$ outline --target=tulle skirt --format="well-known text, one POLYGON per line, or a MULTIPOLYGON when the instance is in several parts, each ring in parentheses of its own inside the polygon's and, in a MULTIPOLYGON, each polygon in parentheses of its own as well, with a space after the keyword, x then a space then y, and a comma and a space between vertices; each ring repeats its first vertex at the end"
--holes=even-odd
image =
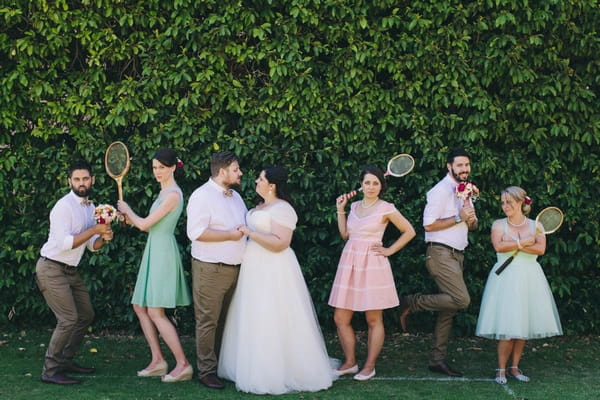
POLYGON ((237 390, 259 394, 279 394, 296 391, 317 391, 331 387, 333 378, 332 368, 310 296, 294 252, 290 248, 278 253, 270 252, 249 240, 241 269, 237 287, 228 314, 220 353, 218 371, 219 376, 235 382, 237 390))
POLYGON ((562 335, 562 329, 556 305, 550 287, 536 256, 525 253, 519 253, 504 271, 500 275, 496 275, 495 271, 511 253, 498 253, 498 260, 490 272, 483 295, 476 331, 477 336, 494 339, 532 339, 562 335))

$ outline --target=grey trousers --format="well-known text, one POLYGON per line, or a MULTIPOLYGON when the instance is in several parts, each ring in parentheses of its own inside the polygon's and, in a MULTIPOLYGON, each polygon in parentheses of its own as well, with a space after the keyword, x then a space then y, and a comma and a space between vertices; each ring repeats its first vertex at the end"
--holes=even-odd
POLYGON ((470 297, 463 278, 463 268, 464 254, 444 247, 427 244, 426 257, 426 266, 429 273, 435 281, 439 289, 440 293, 427 295, 419 294, 412 295, 410 301, 411 311, 425 310, 438 312, 430 356, 429 365, 435 365, 447 359, 448 342, 454 316, 458 310, 466 308, 470 302, 470 297))
POLYGON ((48 305, 56 317, 57 323, 47 348, 42 374, 50 377, 73 363, 73 357, 79 349, 87 329, 91 324, 94 318, 94 312, 88 291, 83 282, 77 268, 64 266, 47 259, 40 258, 36 265, 36 281, 39 288, 48 305))
POLYGON ((194 300, 196 350, 198 379, 210 374, 217 374, 218 356, 220 348, 226 316, 236 286, 239 273, 239 267, 222 264, 207 263, 192 258, 193 302, 194 300))

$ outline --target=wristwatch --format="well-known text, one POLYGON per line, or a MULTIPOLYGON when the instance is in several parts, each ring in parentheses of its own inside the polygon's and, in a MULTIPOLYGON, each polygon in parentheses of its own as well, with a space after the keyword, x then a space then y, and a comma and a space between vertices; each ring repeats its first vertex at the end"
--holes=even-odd
POLYGON ((462 217, 461 219, 460 215, 455 215, 454 220, 455 218, 455 224, 458 224, 462 222, 462 217))

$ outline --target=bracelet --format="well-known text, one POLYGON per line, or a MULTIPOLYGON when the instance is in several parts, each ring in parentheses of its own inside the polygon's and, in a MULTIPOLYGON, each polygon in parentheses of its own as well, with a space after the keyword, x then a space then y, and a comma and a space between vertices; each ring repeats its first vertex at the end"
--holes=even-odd
POLYGON ((343 215, 347 213, 344 211, 339 211, 338 209, 337 214, 339 215, 343 215))

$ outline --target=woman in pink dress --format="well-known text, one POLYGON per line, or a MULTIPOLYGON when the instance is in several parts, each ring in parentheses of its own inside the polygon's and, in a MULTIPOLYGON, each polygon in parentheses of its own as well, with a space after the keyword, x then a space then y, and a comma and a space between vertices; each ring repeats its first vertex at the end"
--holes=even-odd
POLYGON ((352 202, 347 219, 345 209, 348 200, 356 195, 356 191, 340 195, 336 200, 339 232, 342 238, 347 241, 342 253, 328 303, 335 308, 334 315, 338 335, 345 357, 344 363, 334 373, 339 376, 353 374, 355 380, 363 381, 375 376, 375 364, 384 342, 383 310, 398 306, 399 302, 390 263, 388 258, 406 245, 415 235, 415 230, 408 220, 390 203, 380 199, 387 186, 383 173, 378 167, 370 166, 361 171, 360 178, 363 200, 352 202), (351 322, 355 310, 364 312, 368 328, 368 341, 367 358, 360 372, 355 355, 356 338, 351 322), (383 246, 382 240, 386 227, 390 222, 397 227, 401 234, 397 240, 388 247, 383 246))

